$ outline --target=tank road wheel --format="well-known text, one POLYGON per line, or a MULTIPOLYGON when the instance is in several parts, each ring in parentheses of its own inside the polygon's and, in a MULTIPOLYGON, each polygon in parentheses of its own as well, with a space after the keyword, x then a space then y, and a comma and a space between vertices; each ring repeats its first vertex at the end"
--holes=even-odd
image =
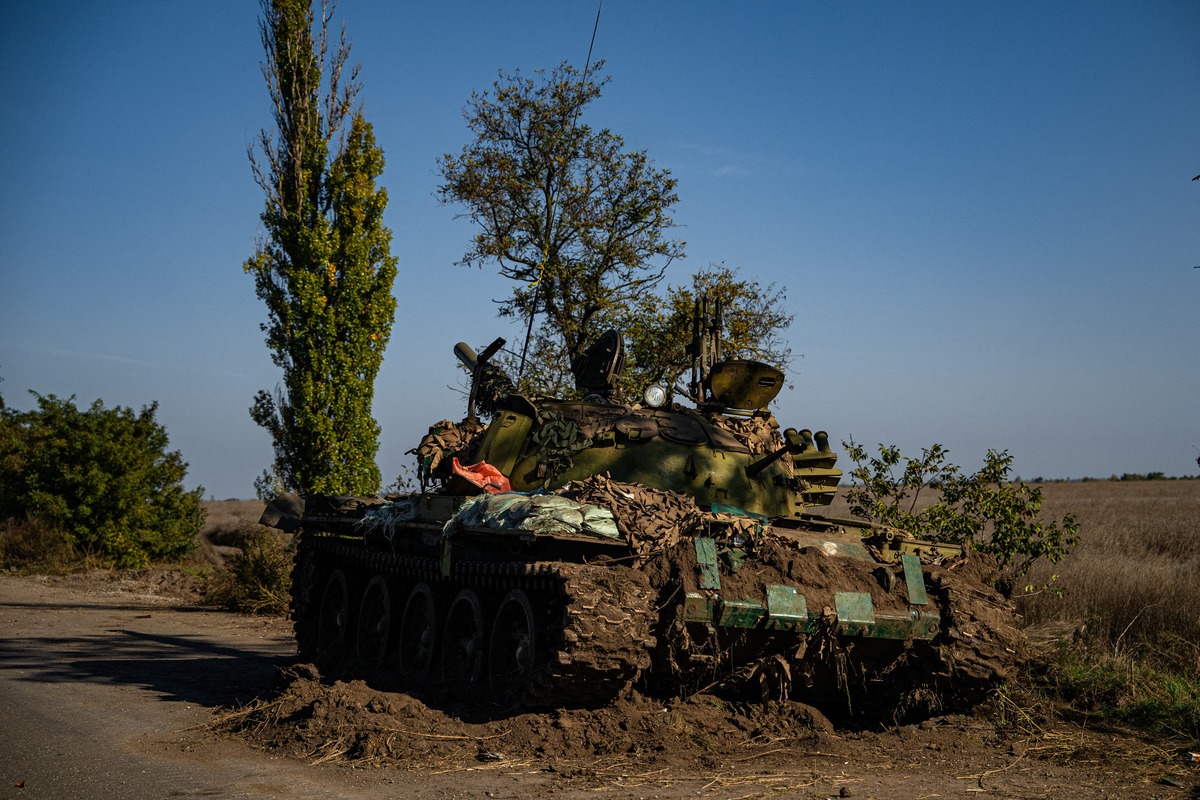
POLYGON ((452 603, 446 619, 442 652, 442 676, 447 689, 461 698, 472 694, 478 685, 481 677, 485 648, 481 604, 475 592, 470 589, 462 589, 452 603))
POLYGON ((535 639, 535 626, 532 608, 525 593, 515 588, 503 600, 497 612, 493 626, 488 654, 489 682, 493 702, 507 709, 518 706, 533 674, 536 654, 535 639))
POLYGON ((352 612, 354 599, 351 588, 351 580, 344 570, 338 568, 330 574, 323 593, 317 623, 317 656, 326 659, 336 659, 348 654, 351 632, 352 612))
POLYGON ((356 643, 356 653, 358 664, 370 675, 379 671, 384 665, 392 616, 391 609, 391 595, 387 579, 381 575, 376 575, 369 582, 364 592, 358 615, 356 643))
POLYGON ((398 636, 399 641, 398 658, 400 675, 405 682, 419 685, 428 680, 435 657, 438 630, 434 595, 428 584, 421 582, 410 591, 402 614, 398 636))

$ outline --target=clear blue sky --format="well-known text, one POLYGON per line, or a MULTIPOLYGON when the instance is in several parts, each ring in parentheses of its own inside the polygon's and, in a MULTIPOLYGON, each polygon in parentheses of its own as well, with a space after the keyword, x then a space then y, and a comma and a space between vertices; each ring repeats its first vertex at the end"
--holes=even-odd
MULTIPOLYGON (((594 47, 613 79, 585 121, 615 130, 679 178, 676 216, 689 256, 671 268, 674 282, 715 261, 788 289, 795 386, 776 403, 783 424, 829 431, 834 442, 895 443, 908 452, 939 441, 963 467, 976 468, 987 448, 1010 449, 1022 477, 1076 477, 1152 471, 1195 475, 1200 425, 1200 180, 1200 34, 1200 2, 662 2, 606 1, 594 47)), ((256 2, 125 2, 8 3, 0 33, 5 170, 0 192, 0 391, 10 406, 32 407, 28 390, 136 407, 159 401, 159 416, 207 497, 251 497, 253 480, 271 460, 270 440, 247 416, 253 394, 278 382, 258 327, 265 313, 241 267, 261 233, 262 198, 251 177, 245 148, 271 119, 261 74, 256 2)), ((467 142, 461 111, 472 90, 487 90, 498 71, 584 63, 596 10, 595 1, 449 4, 342 0, 339 11, 362 67, 364 108, 387 158, 388 213, 399 263, 397 322, 377 386, 376 415, 383 429, 379 466, 390 481, 431 422, 463 414, 451 345, 519 334, 495 317, 493 301, 509 288, 493 274, 456 266, 473 229, 435 201, 436 158, 467 142)))

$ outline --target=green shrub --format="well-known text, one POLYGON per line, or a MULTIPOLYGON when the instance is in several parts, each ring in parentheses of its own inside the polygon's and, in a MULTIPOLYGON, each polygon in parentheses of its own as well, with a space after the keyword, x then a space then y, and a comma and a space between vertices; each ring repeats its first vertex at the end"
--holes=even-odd
POLYGON ((156 403, 135 414, 130 408, 105 408, 99 399, 84 411, 75 406, 73 397, 65 399, 35 394, 38 409, 26 412, 0 408, 0 520, 27 519, 61 529, 67 542, 79 552, 122 567, 142 567, 154 559, 177 559, 192 550, 203 521, 202 488, 187 492, 182 486, 187 466, 177 451, 168 451, 167 431, 155 420, 156 403))
POLYGON ((266 531, 256 526, 246 526, 240 553, 229 558, 221 569, 209 579, 204 591, 205 598, 210 602, 233 610, 261 614, 286 614, 289 608, 292 554, 288 545, 288 537, 266 531))
MULTIPOLYGON (((1077 710, 1110 720, 1123 722, 1163 735, 1194 739, 1200 736, 1200 675, 1197 670, 1178 663, 1176 658, 1162 658, 1163 654, 1147 653, 1138 654, 1104 651, 1094 647, 1064 646, 1046 668, 1046 681, 1051 691, 1077 710)), ((1194 659, 1196 651, 1193 643, 1190 653, 1194 659)))
POLYGON ((1038 520, 1042 505, 1042 490, 1018 480, 1009 480, 1012 458, 1006 451, 988 450, 983 467, 974 474, 964 475, 958 466, 947 463, 945 449, 937 443, 923 450, 921 458, 904 458, 896 447, 880 445, 880 457, 869 456, 864 448, 851 441, 843 444, 856 466, 850 473, 855 482, 845 493, 852 514, 907 531, 922 538, 955 544, 969 543, 975 550, 993 555, 1000 566, 1019 576, 1028 572, 1035 561, 1043 557, 1053 564, 1063 559, 1078 539, 1078 526, 1071 514, 1064 515, 1060 523, 1038 520), (922 492, 935 501, 918 508, 922 492))

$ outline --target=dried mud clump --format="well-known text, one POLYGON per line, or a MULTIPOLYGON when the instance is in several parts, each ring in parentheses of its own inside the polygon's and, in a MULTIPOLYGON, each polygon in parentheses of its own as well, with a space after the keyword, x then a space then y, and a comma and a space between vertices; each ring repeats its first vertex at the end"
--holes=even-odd
POLYGON ((535 762, 565 768, 607 757, 636 757, 641 764, 666 766, 754 752, 754 748, 816 743, 833 733, 833 725, 817 710, 800 702, 732 704, 706 694, 666 702, 632 693, 598 709, 559 709, 543 712, 528 712, 488 719, 477 709, 438 708, 417 696, 379 691, 358 680, 324 683, 315 667, 307 664, 281 669, 276 696, 221 715, 215 724, 218 730, 242 735, 258 746, 287 753, 314 762, 340 760, 419 767, 494 760, 535 762))

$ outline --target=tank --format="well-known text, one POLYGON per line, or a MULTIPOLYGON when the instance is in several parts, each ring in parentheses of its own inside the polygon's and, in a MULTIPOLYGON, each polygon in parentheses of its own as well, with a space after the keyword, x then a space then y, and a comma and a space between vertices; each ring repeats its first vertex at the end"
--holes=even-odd
POLYGON ((698 305, 687 403, 662 386, 648 386, 639 402, 621 402, 616 387, 625 355, 621 334, 610 330, 572 366, 581 400, 522 395, 491 362, 502 338, 479 354, 462 342, 453 349, 473 376, 464 420, 435 423, 416 449, 421 492, 391 497, 281 496, 268 506, 261 522, 297 533, 291 609, 299 655, 335 675, 363 677, 389 687, 506 712, 523 707, 600 706, 630 690, 667 697, 705 691, 769 701, 794 698, 823 707, 901 719, 974 704, 1014 673, 1020 641, 1011 604, 992 587, 992 562, 961 547, 917 539, 893 528, 819 514, 834 497, 841 475, 826 432, 781 427, 769 409, 786 376, 767 364, 721 356, 719 308, 698 305))

